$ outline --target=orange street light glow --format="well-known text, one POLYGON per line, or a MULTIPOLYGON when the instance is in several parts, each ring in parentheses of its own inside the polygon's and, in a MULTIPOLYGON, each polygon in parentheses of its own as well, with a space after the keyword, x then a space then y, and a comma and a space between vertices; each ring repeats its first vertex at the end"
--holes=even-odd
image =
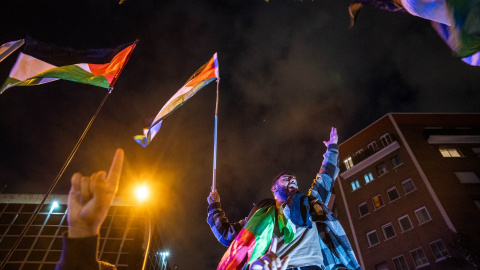
POLYGON ((145 186, 140 186, 138 187, 137 187, 135 192, 136 194, 136 196, 139 201, 143 201, 147 199, 149 195, 149 189, 145 186))

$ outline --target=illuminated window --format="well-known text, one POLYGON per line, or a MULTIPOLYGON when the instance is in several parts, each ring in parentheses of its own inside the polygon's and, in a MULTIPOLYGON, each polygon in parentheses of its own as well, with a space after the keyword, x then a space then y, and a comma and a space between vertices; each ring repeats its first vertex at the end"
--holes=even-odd
POLYGON ((344 161, 344 163, 346 167, 347 170, 353 167, 353 162, 351 157, 347 157, 344 161))
POLYGON ((374 180, 373 177, 372 173, 370 172, 368 172, 364 174, 364 177, 365 183, 369 183, 369 182, 374 180))
POLYGON ((397 187, 393 187, 387 190, 387 194, 389 198, 390 202, 391 202, 399 198, 399 194, 397 189, 395 188, 397 187))
POLYGON ((401 256, 395 257, 392 259, 394 264, 395 270, 409 270, 409 269, 404 256, 403 255, 399 255, 401 256))
POLYGON ((475 173, 476 172, 455 172, 455 174, 459 180, 461 184, 473 184, 480 183, 480 179, 478 177, 475 173))
POLYGON ((390 134, 387 133, 380 137, 381 140, 384 147, 385 147, 392 143, 393 141, 390 135, 390 134))
POLYGON ((407 180, 402 181, 402 186, 405 192, 405 194, 407 194, 415 190, 416 190, 416 188, 412 180, 411 179, 407 179, 407 180))
POLYGON ((359 211, 360 215, 360 216, 364 216, 370 213, 369 212, 368 206, 366 202, 365 202, 359 205, 358 206, 359 211))
POLYGON ((381 176, 387 173, 388 171, 387 172, 387 167, 385 163, 380 163, 382 164, 377 165, 377 172, 379 176, 381 176))
POLYGON ((444 259, 449 256, 449 254, 442 240, 441 241, 440 239, 431 243, 430 242, 430 247, 435 257, 436 261, 439 261, 444 259))
POLYGON ((394 168, 397 167, 403 163, 399 156, 397 155, 396 155, 392 157, 391 160, 392 164, 394 168))
POLYGON ((383 225, 382 228, 385 238, 385 239, 389 239, 395 236, 396 235, 394 229, 391 222, 387 224, 383 225))
POLYGON ((352 191, 354 191, 360 187, 359 182, 359 181, 355 179, 355 181, 354 179, 351 183, 352 191))
POLYGON ((372 198, 372 199, 375 210, 376 209, 383 207, 384 205, 383 199, 382 199, 381 195, 378 195, 372 198))
POLYGON ((463 157, 458 149, 459 148, 453 147, 439 147, 439 150, 443 157, 448 157, 446 158, 455 157, 463 157))
POLYGON ((426 208, 427 207, 423 207, 416 210, 415 209, 415 214, 418 220, 419 224, 422 224, 427 222, 431 220, 431 217, 430 217, 428 212, 426 208))
POLYGON ((411 254, 416 267, 418 268, 422 266, 428 265, 429 263, 422 248, 421 247, 419 248, 411 251, 411 254))
POLYGON ((376 230, 372 230, 374 231, 371 231, 366 234, 369 244, 370 247, 375 245, 379 243, 378 235, 377 234, 376 230))
POLYGON ((409 218, 408 214, 399 218, 398 217, 398 222, 403 232, 407 231, 413 228, 413 227, 409 218))

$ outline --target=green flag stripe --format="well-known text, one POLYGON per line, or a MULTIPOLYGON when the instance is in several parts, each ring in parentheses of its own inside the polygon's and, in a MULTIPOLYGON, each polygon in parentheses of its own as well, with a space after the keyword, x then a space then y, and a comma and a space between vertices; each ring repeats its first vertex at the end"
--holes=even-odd
POLYGON ((54 68, 47 70, 31 78, 57 78, 87 84, 101 87, 105 88, 109 88, 109 83, 106 78, 100 75, 95 77, 92 73, 86 71, 78 66, 74 65, 65 66, 54 68))

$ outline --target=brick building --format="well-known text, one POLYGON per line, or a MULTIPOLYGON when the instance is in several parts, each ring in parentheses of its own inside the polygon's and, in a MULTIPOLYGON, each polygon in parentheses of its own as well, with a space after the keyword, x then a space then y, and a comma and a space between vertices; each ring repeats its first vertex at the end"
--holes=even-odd
POLYGON ((480 240, 480 114, 439 114, 391 113, 381 118, 339 145, 341 170, 335 186, 335 208, 355 251, 363 269, 466 269, 468 268, 452 258, 462 257, 455 246, 454 235, 466 237, 478 250, 480 240))

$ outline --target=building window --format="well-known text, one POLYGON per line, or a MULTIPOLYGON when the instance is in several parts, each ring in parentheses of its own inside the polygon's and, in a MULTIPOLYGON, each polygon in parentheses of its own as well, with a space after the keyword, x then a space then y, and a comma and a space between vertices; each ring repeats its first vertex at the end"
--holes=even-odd
POLYGON ((395 257, 392 259, 394 264, 395 270, 409 270, 409 269, 404 256, 402 255, 395 257))
POLYGON ((442 240, 441 241, 440 239, 431 243, 430 242, 430 247, 435 257, 436 261, 439 261, 444 259, 448 257, 449 255, 449 254, 442 240))
POLYGON ((397 167, 403 163, 399 156, 397 155, 396 155, 392 157, 391 160, 392 164, 394 168, 397 167))
POLYGON ((376 230, 372 230, 374 231, 371 231, 366 234, 367 236, 367 237, 369 244, 370 247, 375 245, 379 243, 378 235, 377 234, 376 230))
POLYGON ((347 170, 353 167, 353 165, 354 167, 353 162, 351 157, 347 157, 344 161, 344 163, 346 167, 347 170))
POLYGON ((476 157, 480 157, 480 147, 475 147, 477 148, 472 148, 472 151, 478 156, 476 157))
POLYGON ((398 217, 398 222, 403 232, 407 231, 413 228, 413 227, 409 218, 408 214, 399 218, 398 217))
POLYGON ((390 201, 391 202, 399 198, 399 194, 397 189, 395 188, 397 187, 393 187, 389 189, 388 188, 387 193, 388 197, 390 201))
POLYGON ((368 172, 364 174, 364 177, 365 183, 368 183, 374 180, 373 177, 372 173, 370 172, 368 172))
POLYGON ((365 202, 359 205, 358 206, 359 211, 360 215, 360 216, 364 216, 370 213, 369 212, 368 206, 366 202, 365 202))
POLYGON ((418 220, 419 224, 422 224, 427 222, 431 220, 431 217, 430 217, 428 212, 426 208, 427 207, 422 207, 416 210, 415 209, 415 214, 418 220))
POLYGON ((383 225, 382 228, 385 238, 385 239, 389 239, 395 236, 396 235, 394 229, 391 222, 387 224, 383 225))
POLYGON ((476 172, 455 172, 455 174, 459 180, 461 184, 471 184, 480 183, 480 179, 478 177, 475 173, 476 172))
POLYGON ((408 180, 404 180, 402 183, 403 188, 405 192, 405 194, 407 194, 415 190, 416 190, 416 188, 412 180, 410 179, 406 179, 408 180))
POLYGON ((380 208, 384 206, 384 203, 382 198, 380 194, 372 198, 373 204, 375 209, 376 209, 380 208))
POLYGON ((393 141, 390 135, 390 134, 387 133, 380 137, 381 140, 384 147, 385 147, 392 143, 393 141))
POLYGON ((429 263, 422 248, 421 247, 419 248, 411 251, 411 254, 416 267, 417 268, 424 266, 429 264, 429 263))
POLYGON ((385 163, 380 163, 382 164, 377 165, 376 169, 377 168, 378 175, 381 176, 387 173, 388 171, 387 172, 387 167, 385 163))
POLYGON ((355 153, 355 157, 357 160, 362 158, 364 155, 364 149, 361 149, 356 152, 355 153))
POLYGON ((360 187, 359 182, 357 179, 353 180, 351 183, 352 191, 354 191, 360 187))
POLYGON ((371 143, 367 145, 367 149, 371 152, 369 153, 374 153, 379 150, 379 148, 376 142, 377 141, 375 141, 371 142, 371 143))
POLYGON ((439 150, 442 156, 447 158, 454 157, 462 157, 462 156, 460 152, 457 147, 439 147, 439 150))

